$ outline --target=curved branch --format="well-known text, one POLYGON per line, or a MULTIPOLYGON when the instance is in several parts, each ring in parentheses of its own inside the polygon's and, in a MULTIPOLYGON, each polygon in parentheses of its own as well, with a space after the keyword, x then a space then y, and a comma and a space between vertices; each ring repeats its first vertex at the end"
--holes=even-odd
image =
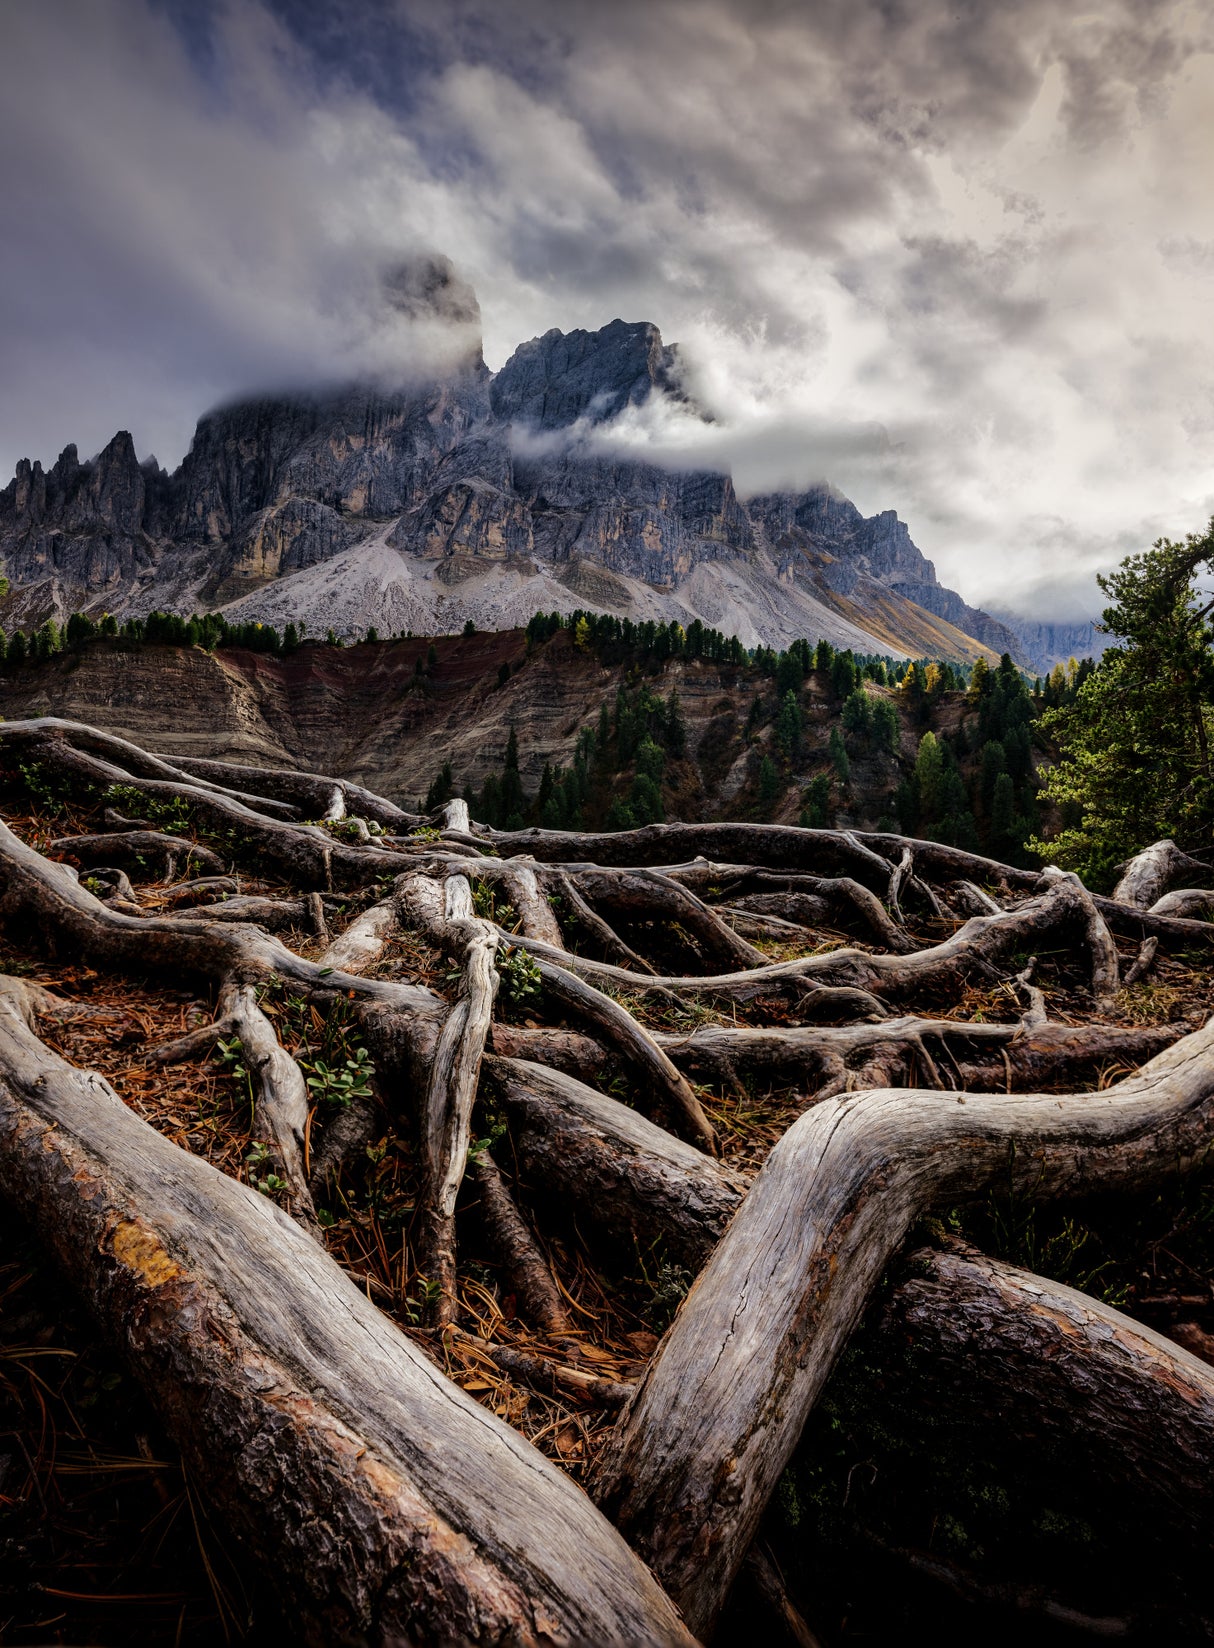
POLYGON ((1113 901, 1145 910, 1152 909, 1172 884, 1186 876, 1193 882, 1209 879, 1210 867, 1182 852, 1172 839, 1164 839, 1152 844, 1126 863, 1112 895, 1113 901))

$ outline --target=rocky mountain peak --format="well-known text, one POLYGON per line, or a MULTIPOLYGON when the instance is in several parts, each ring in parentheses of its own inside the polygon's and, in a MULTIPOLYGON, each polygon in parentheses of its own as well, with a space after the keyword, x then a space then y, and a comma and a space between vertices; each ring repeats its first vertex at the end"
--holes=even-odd
POLYGON ((640 405, 657 391, 683 398, 677 347, 664 345, 658 328, 650 322, 630 323, 617 319, 595 332, 578 329, 565 333, 556 328, 520 346, 493 379, 489 394, 496 417, 542 430, 564 429, 582 419, 598 425, 612 421, 629 405, 640 405))

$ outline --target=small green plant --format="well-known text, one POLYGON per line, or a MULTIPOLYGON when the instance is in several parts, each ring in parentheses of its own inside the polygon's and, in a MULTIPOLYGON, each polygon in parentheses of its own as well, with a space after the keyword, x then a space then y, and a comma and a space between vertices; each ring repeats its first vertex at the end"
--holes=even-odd
POLYGON ((56 816, 63 811, 66 804, 72 797, 73 786, 67 777, 47 769, 42 763, 36 761, 26 764, 19 764, 19 769, 27 791, 33 801, 52 816, 56 816))
POLYGON ((271 1160, 267 1145, 258 1141, 252 1146, 246 1160, 250 1184, 263 1194, 272 1196, 288 1189, 286 1181, 272 1171, 262 1174, 260 1170, 271 1160))
POLYGON ((251 1074, 244 1062, 244 1052, 239 1038, 235 1036, 227 1040, 220 1038, 216 1042, 214 1057, 224 1068, 224 1073, 230 1075, 238 1082, 244 1085, 252 1114, 254 1099, 251 1074))
POLYGON ((441 833, 439 829, 429 826, 421 826, 411 831, 411 839, 422 841, 441 841, 441 833))
POLYGON ((542 999, 542 978, 538 966, 524 950, 516 947, 502 946, 495 959, 503 994, 512 1011, 521 1012, 538 1006, 542 999))
POLYGON ((496 892, 492 883, 483 881, 473 881, 472 886, 473 907, 476 915, 483 919, 493 921, 506 928, 511 928, 516 919, 516 912, 510 903, 498 903, 496 892))
POLYGON ((407 1297, 404 1302, 406 1315, 410 1325, 418 1325, 440 1299, 443 1291, 441 1282, 437 1280, 423 1281, 419 1277, 419 1288, 420 1298, 407 1297))
POLYGON ((136 786, 114 784, 105 791, 105 800, 122 809, 131 809, 166 834, 182 834, 191 826, 191 810, 189 805, 181 796, 164 799, 149 798, 136 786))
POLYGON ((507 1133, 507 1123, 503 1120, 495 1120, 490 1126, 488 1135, 470 1142, 467 1160, 470 1167, 483 1155, 494 1148, 507 1133))
POLYGON ((663 1259, 652 1277, 653 1292, 647 1313, 648 1319, 655 1331, 662 1333, 669 1326, 689 1289, 693 1278, 688 1270, 663 1259))
POLYGON ((313 1098, 321 1103, 346 1106, 354 1099, 370 1097, 372 1091, 370 1083, 376 1070, 365 1047, 352 1048, 340 1064, 330 1064, 319 1058, 299 1060, 300 1068, 304 1070, 306 1083, 313 1098))

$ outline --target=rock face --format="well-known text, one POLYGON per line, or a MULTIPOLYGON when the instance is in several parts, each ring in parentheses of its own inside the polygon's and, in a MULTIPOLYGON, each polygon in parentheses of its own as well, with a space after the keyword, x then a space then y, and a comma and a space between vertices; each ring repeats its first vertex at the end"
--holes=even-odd
POLYGON ((1058 663, 1066 664, 1071 658, 1081 659, 1087 657, 1098 659, 1109 644, 1106 637, 1093 622, 1045 623, 1004 613, 1000 615, 1003 623, 1018 636, 1027 664, 1043 676, 1058 663))
POLYGON ((564 429, 583 418, 594 424, 609 423, 629 405, 641 405, 655 391, 681 396, 677 348, 664 345, 657 328, 650 323, 629 324, 618 319, 596 332, 553 330, 520 346, 492 382, 491 402, 494 413, 501 420, 550 431, 564 429))
MULTIPOLYGON (((0 496, 0 556, 13 588, 3 618, 9 628, 80 609, 118 613, 219 608, 266 621, 305 620, 312 629, 451 630, 471 616, 479 626, 523 621, 536 608, 595 607, 637 617, 703 621, 747 641, 780 645, 801 634, 863 649, 971 657, 988 650, 1024 655, 1013 631, 944 588, 892 510, 868 519, 830 486, 742 501, 725 472, 675 472, 612 450, 609 427, 621 414, 661 395, 696 413, 682 386, 679 357, 651 324, 614 321, 597 332, 550 332, 521 346, 495 376, 474 346, 442 381, 240 402, 203 416, 186 460, 171 477, 150 460, 139 465, 130 435, 122 433, 90 464, 68 446, 49 473, 25 460, 0 496)), ((388 283, 391 304, 467 331, 477 322, 475 298, 442 259, 402 268, 388 283)))

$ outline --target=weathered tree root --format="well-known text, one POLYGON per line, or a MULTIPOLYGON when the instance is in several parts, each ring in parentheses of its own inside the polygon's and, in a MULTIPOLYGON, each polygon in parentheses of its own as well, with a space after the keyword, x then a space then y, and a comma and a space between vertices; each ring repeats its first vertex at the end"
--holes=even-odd
POLYGON ((82 785, 134 787, 152 800, 184 800, 206 824, 232 833, 245 849, 256 851, 263 861, 309 888, 330 889, 338 879, 357 886, 401 869, 399 853, 370 846, 350 846, 316 825, 282 821, 283 804, 260 797, 237 798, 235 794, 170 768, 123 742, 72 724, 48 720, 5 724, 0 733, 0 746, 23 751, 60 778, 82 785), (131 760, 131 769, 91 751, 98 745, 131 760), (162 770, 167 776, 147 777, 139 768, 162 770))
POLYGON ((415 924, 448 945, 459 945, 463 975, 462 993, 440 1030, 429 1074, 421 1120, 423 1252, 422 1266, 435 1293, 432 1316, 439 1326, 453 1320, 456 1308, 455 1240, 455 1204, 467 1162, 472 1112, 498 981, 494 963, 499 938, 495 925, 474 916, 470 885, 465 876, 450 876, 443 884, 418 873, 403 879, 396 894, 401 908, 409 912, 415 924))
POLYGON ((657 1092, 669 1102, 710 1153, 716 1153, 716 1135, 692 1088, 652 1037, 623 1007, 566 969, 541 958, 536 964, 547 995, 564 1011, 591 1027, 624 1061, 638 1068, 657 1092))
MULTIPOLYGON (((1019 1025, 890 1016, 890 1009, 1009 979, 1019 953, 1070 938, 1087 952, 1096 1001, 1111 1004, 1120 968, 1111 933, 1165 947, 1214 930, 1172 914, 1194 895, 1094 899, 1075 878, 1016 870, 939 845, 890 836, 745 825, 662 826, 605 837, 484 831, 457 801, 441 810, 442 838, 379 835, 414 822, 402 809, 342 781, 217 763, 174 763, 74 723, 39 721, 0 728, 0 744, 73 784, 126 787, 123 810, 177 797, 203 835, 292 883, 293 897, 250 897, 224 876, 164 890, 153 912, 111 871, 108 904, 0 827, 0 914, 9 934, 104 968, 204 981, 218 995, 218 1023, 177 1041, 178 1056, 203 1056, 219 1032, 238 1033, 258 1092, 257 1123, 302 1220, 310 1224, 309 1184, 330 1193, 347 1149, 378 1119, 373 1101, 334 1120, 313 1163, 304 1158, 305 1084, 256 1003, 258 985, 288 986, 319 1007, 350 1002, 379 1070, 378 1090, 421 1133, 423 1273, 438 1283, 440 1323, 456 1314, 454 1204, 466 1166, 478 1078, 507 1127, 510 1172, 540 1219, 551 1202, 636 1272, 653 1256, 693 1271, 716 1249, 621 1421, 601 1468, 602 1497, 700 1629, 709 1630, 780 1469, 873 1283, 921 1210, 982 1193, 995 1176, 1044 1196, 1148 1184, 1203 1157, 1211 1133, 1213 1029, 1185 1038, 1119 1087, 1077 1097, 1041 1093, 1109 1057, 1132 1065, 1180 1032, 1050 1025, 1028 964, 1014 979, 1026 1007, 1019 1025), (753 1184, 582 1081, 625 1067, 704 1142, 713 1134, 680 1065, 740 1085, 739 1072, 803 1081, 818 1103, 778 1144, 753 1184), (537 957, 546 1006, 583 1029, 491 1028, 498 945, 509 942, 537 957), (460 962, 457 1000, 369 975, 400 930, 417 933, 460 962), (686 1037, 652 1035, 608 991, 668 1007, 734 1002, 780 1029, 702 1026, 686 1037), (886 953, 851 947, 771 965, 741 934, 753 929, 801 943, 786 915, 856 931, 886 953), (392 880, 393 888, 331 939, 323 893, 392 880), (980 912, 940 942, 916 951, 901 914, 901 900, 945 925, 956 908, 980 912), (673 943, 721 975, 657 977, 641 954, 651 939, 665 966, 673 943), (470 877, 489 883, 514 908, 500 928, 474 915, 470 877), (314 933, 326 952, 312 963, 266 934, 268 925, 314 933), (563 920, 609 961, 573 955, 549 899, 560 895, 563 920), (1032 1095, 983 1097, 983 1089, 1023 1085, 1032 1095), (936 1092, 890 1089, 895 1080, 937 1083, 936 1092), (208 885, 227 902, 191 910, 208 885)), ((203 1482, 277 1574, 310 1640, 687 1641, 667 1601, 586 1501, 571 1519, 530 1452, 413 1354, 310 1239, 261 1198, 153 1136, 102 1084, 55 1061, 19 1023, 12 1001, 67 1012, 14 986, 0 1013, 0 1180, 69 1263, 125 1343, 203 1482), (234 1447, 240 1468, 217 1477, 234 1447)), ((487 1151, 471 1161, 486 1229, 528 1317, 551 1338, 572 1346, 561 1290, 487 1151)), ((589 1370, 505 1345, 483 1352, 519 1378, 610 1405, 624 1393, 589 1370)), ((1008 1330, 1029 1360, 1047 1352, 1031 1278, 1007 1295, 1008 1330)), ((1155 1379, 1200 1415, 1163 1342, 1157 1359, 1134 1352, 1127 1412, 1155 1379)), ((1098 1306, 1072 1341, 1100 1357, 1098 1306)), ((113 855, 122 858, 140 825, 121 817, 113 855)))
POLYGON ((496 1250, 525 1315, 546 1336, 558 1340, 569 1337, 571 1329, 569 1314, 550 1270, 510 1193, 488 1148, 475 1155, 472 1168, 479 1195, 481 1213, 492 1245, 496 1250))
POLYGON ((491 1094, 509 1123, 511 1145, 525 1180, 542 1186, 612 1244, 630 1253, 662 1236, 675 1257, 699 1263, 741 1203, 746 1186, 741 1177, 632 1110, 559 1071, 528 1062, 486 1055, 483 1066, 491 1094))
POLYGON ((148 856, 161 862, 165 880, 169 882, 183 864, 222 873, 224 866, 221 857, 208 848, 186 838, 140 828, 116 834, 95 834, 60 838, 50 843, 51 852, 75 859, 84 865, 132 864, 145 862, 148 856))
POLYGON ((1161 897, 1182 878, 1187 878, 1194 887, 1210 880, 1210 866, 1183 853, 1171 839, 1165 839, 1154 843, 1125 864, 1112 896, 1114 902, 1125 904, 1144 910, 1154 910, 1161 897))
POLYGON ((351 814, 376 822, 385 828, 415 827, 424 823, 423 817, 403 810, 384 798, 348 780, 279 768, 258 768, 193 757, 171 757, 172 765, 187 775, 240 786, 260 799, 286 803, 304 817, 339 820, 351 814))
POLYGON ((879 999, 912 1000, 921 995, 955 989, 972 977, 1001 978, 998 965, 1010 954, 1045 935, 1075 927, 1091 935, 1087 905, 1067 878, 1059 876, 1048 890, 1010 910, 970 919, 942 943, 907 954, 876 954, 849 948, 719 976, 640 977, 608 964, 557 952, 535 940, 517 940, 533 955, 603 985, 615 986, 638 996, 664 991, 680 996, 743 1002, 782 998, 799 1005, 807 992, 822 984, 862 990, 879 999))
POLYGON ((989 1097, 900 1090, 872 1091, 819 1105, 797 1121, 773 1150, 732 1224, 691 1291, 601 1462, 598 1498, 659 1574, 697 1632, 708 1633, 801 1428, 872 1287, 914 1219, 942 1200, 978 1195, 997 1174, 1038 1197, 1143 1187, 1206 1159, 1214 1101, 1214 1023, 1159 1055, 1141 1073, 1098 1094, 989 1097))
POLYGON ((934 1072, 941 1087, 969 1087, 990 1091, 992 1077, 1003 1090, 1006 1079, 1021 1089, 1068 1082, 1107 1059, 1136 1064, 1158 1053, 1184 1035, 1189 1027, 1133 1028, 982 1023, 902 1017, 869 1024, 771 1030, 705 1026, 683 1036, 659 1033, 656 1038, 675 1063, 707 1079, 734 1079, 741 1070, 775 1079, 807 1081, 818 1101, 850 1087, 875 1085, 874 1081, 849 1079, 848 1072, 862 1070, 867 1077, 876 1066, 909 1080, 914 1070, 934 1072), (934 1045, 944 1069, 939 1071, 929 1049, 934 1045), (993 1061, 985 1077, 980 1061, 984 1056, 993 1061), (946 1082, 948 1072, 959 1080, 946 1082))
POLYGON ((301 1640, 319 1645, 345 1641, 692 1643, 653 1579, 579 1490, 516 1434, 442 1377, 317 1246, 270 1202, 166 1141, 125 1107, 107 1084, 49 1054, 29 1028, 24 987, 9 980, 0 1003, 0 1178, 7 1196, 63 1265, 120 1348, 191 1471, 279 1588, 301 1640))
POLYGON ((488 837, 498 849, 528 853, 543 863, 591 860, 597 864, 622 867, 670 864, 699 856, 716 861, 762 865, 770 869, 851 875, 882 897, 887 893, 891 867, 909 845, 920 873, 946 882, 967 879, 1012 891, 1033 892, 1038 872, 1020 869, 941 844, 877 832, 868 833, 862 842, 854 832, 805 829, 779 825, 732 823, 659 824, 608 834, 588 834, 532 829, 516 832, 488 831, 488 837))

